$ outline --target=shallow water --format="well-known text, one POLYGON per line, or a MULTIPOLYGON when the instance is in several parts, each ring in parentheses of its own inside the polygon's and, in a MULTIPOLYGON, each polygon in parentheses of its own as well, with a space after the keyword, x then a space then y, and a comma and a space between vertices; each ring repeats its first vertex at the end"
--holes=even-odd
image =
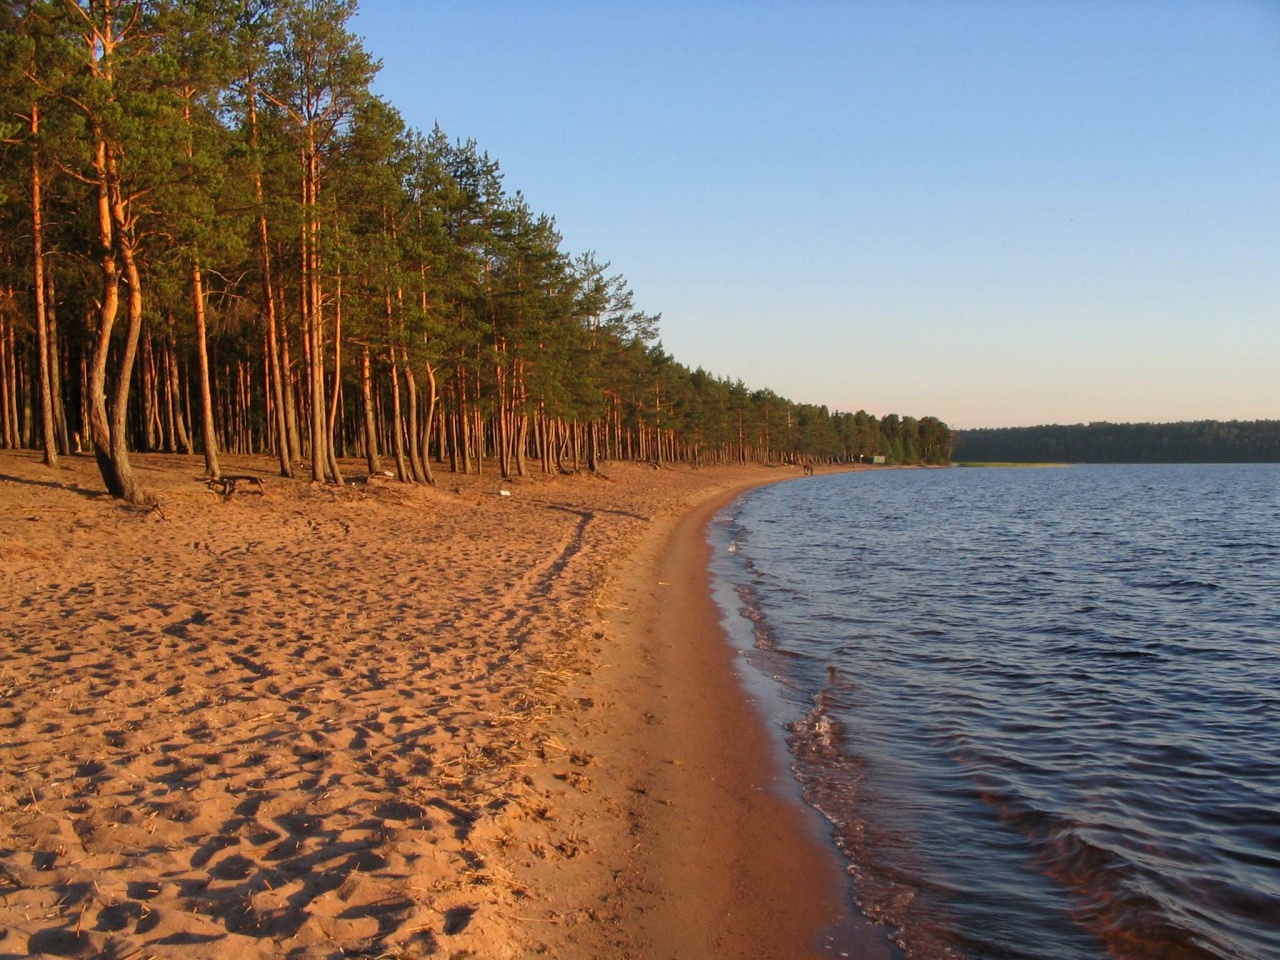
POLYGON ((720 516, 712 529, 713 567, 728 624, 754 669, 770 676, 803 794, 832 822, 864 913, 890 926, 907 957, 1086 959, 1280 958, 1280 468, 1269 464, 864 472, 811 478, 756 490, 720 516))

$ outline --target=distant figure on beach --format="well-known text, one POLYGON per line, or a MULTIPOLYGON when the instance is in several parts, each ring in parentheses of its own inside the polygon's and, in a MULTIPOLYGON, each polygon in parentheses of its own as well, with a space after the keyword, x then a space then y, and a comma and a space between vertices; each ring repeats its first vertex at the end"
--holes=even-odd
POLYGON ((815 473, 813 465, 806 463, 803 468, 804 476, 811 476, 815 473))

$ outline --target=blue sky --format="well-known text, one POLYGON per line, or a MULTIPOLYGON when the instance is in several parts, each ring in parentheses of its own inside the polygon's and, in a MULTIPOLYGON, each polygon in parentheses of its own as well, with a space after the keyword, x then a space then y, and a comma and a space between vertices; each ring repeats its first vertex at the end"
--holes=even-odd
POLYGON ((760 2, 418 2, 363 0, 353 28, 384 65, 375 86, 416 127, 474 139, 502 165, 508 189, 556 218, 569 252, 593 250, 629 280, 641 309, 660 313, 663 345, 683 363, 834 409, 937 416, 958 427, 1113 421, 1280 418, 1280 0, 1103 0, 760 2))

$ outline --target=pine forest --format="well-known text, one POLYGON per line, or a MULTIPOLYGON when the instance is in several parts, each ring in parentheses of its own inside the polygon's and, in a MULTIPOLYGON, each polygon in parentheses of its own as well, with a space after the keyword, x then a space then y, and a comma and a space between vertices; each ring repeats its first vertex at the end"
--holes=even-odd
POLYGON ((270 455, 281 474, 341 485, 344 471, 393 472, 403 482, 434 483, 438 472, 596 471, 607 459, 662 462, 837 462, 883 456, 891 463, 947 463, 954 436, 939 419, 832 412, 680 364, 658 341, 658 316, 638 310, 628 282, 592 253, 566 253, 554 220, 505 187, 499 165, 473 141, 407 128, 394 106, 370 92, 378 63, 350 30, 355 0, 8 0, 0 15, 0 447, 42 449, 47 463, 73 453, 93 454, 109 492, 133 503, 149 502, 130 465, 130 451, 202 454, 207 475, 220 475, 219 453, 270 455))

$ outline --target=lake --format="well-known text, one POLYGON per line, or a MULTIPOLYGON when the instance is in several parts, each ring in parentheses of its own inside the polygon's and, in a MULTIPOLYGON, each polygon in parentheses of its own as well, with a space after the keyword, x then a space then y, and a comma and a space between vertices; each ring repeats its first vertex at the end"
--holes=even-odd
POLYGON ((863 913, 887 926, 907 957, 1178 960, 1280 960, 1280 465, 1173 465, 1003 469, 883 470, 818 476, 758 489, 725 510, 711 527, 715 591, 747 670, 768 678, 771 716, 784 725, 791 763, 806 800, 830 821, 863 913))

